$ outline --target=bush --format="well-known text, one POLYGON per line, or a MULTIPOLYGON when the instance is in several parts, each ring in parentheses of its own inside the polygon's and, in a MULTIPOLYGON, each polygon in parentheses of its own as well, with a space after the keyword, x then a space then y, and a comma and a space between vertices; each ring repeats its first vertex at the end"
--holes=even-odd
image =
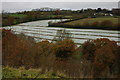
POLYGON ((92 40, 87 40, 89 41, 84 42, 82 46, 82 51, 84 58, 86 58, 88 60, 93 61, 94 55, 95 49, 96 51, 95 46, 92 40))
POLYGON ((3 65, 7 65, 15 67, 23 66, 23 65, 28 67, 32 66, 33 59, 31 51, 31 49, 33 45, 32 46, 31 41, 27 40, 27 39, 22 37, 18 37, 18 35, 12 34, 14 33, 10 30, 3 30, 2 33, 3 31, 2 37, 3 35, 2 40, 3 40, 2 44, 3 58, 2 56, 3 61, 3 65))
POLYGON ((32 50, 32 51, 34 54, 33 58, 34 56, 34 63, 33 63, 35 68, 43 67, 42 68, 44 67, 42 66, 46 67, 52 66, 53 61, 54 63, 54 57, 52 44, 48 41, 46 40, 44 41, 43 41, 36 43, 33 49, 32 50), (48 65, 49 65, 50 66, 48 66, 48 65))
POLYGON ((67 58, 71 56, 74 52, 76 48, 76 47, 75 43, 71 40, 65 39, 65 40, 57 42, 55 48, 55 53, 56 57, 63 58, 67 58))
POLYGON ((82 46, 83 57, 87 59, 88 60, 89 60, 93 63, 95 75, 94 73, 95 78, 96 77, 98 77, 102 71, 104 71, 108 66, 110 70, 112 70, 111 67, 112 66, 116 63, 117 57, 116 53, 118 53, 118 46, 116 42, 114 41, 110 41, 109 39, 103 38, 99 38, 101 39, 91 40, 90 40, 84 43, 82 46))

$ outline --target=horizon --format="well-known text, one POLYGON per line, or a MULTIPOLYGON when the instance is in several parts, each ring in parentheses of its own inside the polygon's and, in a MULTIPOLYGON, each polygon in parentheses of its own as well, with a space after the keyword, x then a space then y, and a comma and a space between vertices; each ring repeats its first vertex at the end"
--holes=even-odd
POLYGON ((101 8, 102 9, 106 9, 110 10, 114 8, 118 8, 118 2, 2 2, 2 10, 6 11, 7 12, 14 13, 15 12, 30 11, 33 9, 39 9, 45 7, 53 8, 57 8, 65 10, 78 10, 90 8, 93 9, 101 8), (58 3, 60 4, 57 4, 58 3))

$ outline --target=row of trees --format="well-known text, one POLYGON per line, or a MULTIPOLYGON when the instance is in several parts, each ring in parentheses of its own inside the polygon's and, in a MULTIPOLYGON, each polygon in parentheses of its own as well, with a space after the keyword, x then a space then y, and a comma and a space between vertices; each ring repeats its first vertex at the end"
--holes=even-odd
POLYGON ((56 15, 56 13, 59 14, 68 14, 81 13, 94 13, 92 14, 97 13, 107 13, 117 15, 119 15, 120 10, 116 8, 114 8, 111 10, 99 8, 95 9, 87 8, 88 9, 75 10, 76 11, 70 10, 66 10, 62 9, 64 10, 60 9, 57 9, 46 7, 38 9, 34 9, 31 11, 44 12, 55 12, 56 15))
POLYGON ((48 70, 59 71, 63 72, 68 75, 72 77, 73 77, 72 75, 79 77, 82 71, 84 73, 82 74, 88 75, 93 72, 93 77, 100 77, 102 73, 103 72, 108 68, 111 73, 109 74, 113 74, 117 75, 120 74, 120 68, 119 64, 120 64, 119 58, 120 60, 120 56, 119 52, 120 48, 115 41, 112 41, 108 39, 100 38, 102 39, 90 40, 86 41, 81 47, 77 47, 75 43, 71 40, 69 39, 65 39, 61 41, 59 41, 55 43, 50 43, 50 42, 46 40, 36 43, 33 39, 22 34, 18 35, 12 34, 14 33, 10 31, 12 30, 3 30, 3 32, 2 36, 3 36, 2 40, 3 40, 2 44, 3 66, 9 66, 18 68, 19 67, 23 66, 27 69, 32 68, 42 68, 43 71, 48 70), (82 53, 82 57, 79 61, 77 61, 72 57, 79 54, 82 53))

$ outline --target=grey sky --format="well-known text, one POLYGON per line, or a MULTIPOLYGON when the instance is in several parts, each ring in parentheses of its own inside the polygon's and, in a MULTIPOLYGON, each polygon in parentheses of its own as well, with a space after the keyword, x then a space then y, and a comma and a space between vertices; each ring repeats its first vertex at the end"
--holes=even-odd
POLYGON ((22 11, 26 10, 30 10, 43 7, 59 8, 62 9, 70 9, 75 10, 85 8, 100 8, 98 7, 103 8, 105 8, 110 9, 119 7, 118 6, 118 2, 2 2, 2 9, 6 11, 13 12, 22 11))
POLYGON ((2 2, 118 2, 120 0, 2 0, 2 2))

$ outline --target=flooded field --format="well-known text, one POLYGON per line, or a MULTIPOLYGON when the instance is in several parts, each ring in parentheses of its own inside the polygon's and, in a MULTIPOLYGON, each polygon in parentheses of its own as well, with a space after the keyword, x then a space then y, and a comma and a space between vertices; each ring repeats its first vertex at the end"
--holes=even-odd
MULTIPOLYGON (((50 27, 46 27, 48 26, 48 22, 52 21, 53 22, 57 22, 66 20, 67 19, 58 20, 60 19, 55 19, 53 20, 43 20, 30 22, 24 23, 18 25, 12 26, 11 28, 15 33, 20 34, 18 33, 23 33, 28 36, 34 37, 36 41, 47 40, 51 41, 55 36, 58 29, 59 30, 64 29, 68 31, 72 34, 72 39, 76 44, 80 44, 90 39, 103 38, 107 38, 111 40, 117 41, 120 46, 120 42, 119 38, 120 38, 118 35, 120 34, 120 32, 112 30, 105 30, 89 29, 74 29, 66 28, 50 27)), ((5 27, 9 29, 10 27, 5 27)))

